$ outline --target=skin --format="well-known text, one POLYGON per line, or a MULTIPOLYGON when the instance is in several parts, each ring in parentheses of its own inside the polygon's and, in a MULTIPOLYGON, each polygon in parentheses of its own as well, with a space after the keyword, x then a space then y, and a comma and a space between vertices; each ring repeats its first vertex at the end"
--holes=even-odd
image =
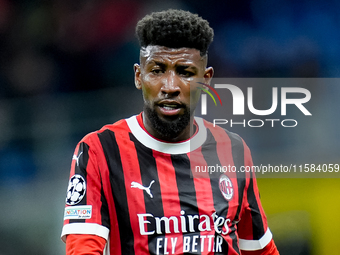
POLYGON ((193 118, 195 109, 200 97, 201 90, 197 89, 198 84, 190 86, 190 82, 199 77, 205 83, 209 84, 214 72, 212 67, 207 67, 207 56, 201 56, 199 50, 191 48, 181 48, 175 49, 156 45, 152 45, 141 49, 140 54, 140 64, 134 64, 135 82, 136 88, 142 90, 144 101, 144 107, 148 106, 155 110, 160 119, 167 121, 172 121, 184 114, 183 106, 187 106, 191 114, 189 124, 175 137, 166 137, 155 130, 146 111, 143 114, 143 122, 146 129, 151 135, 161 140, 176 142, 189 139, 193 134, 193 118))

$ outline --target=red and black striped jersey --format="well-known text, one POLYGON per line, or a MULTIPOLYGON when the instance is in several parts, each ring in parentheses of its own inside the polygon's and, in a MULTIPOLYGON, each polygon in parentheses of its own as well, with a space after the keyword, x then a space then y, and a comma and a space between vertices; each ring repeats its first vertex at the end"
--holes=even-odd
POLYGON ((106 254, 124 255, 133 254, 241 254, 241 250, 260 250, 271 241, 272 235, 267 225, 266 217, 261 205, 256 180, 253 174, 240 171, 243 166, 252 166, 250 150, 239 136, 212 124, 200 118, 195 118, 197 131, 191 139, 177 143, 170 143, 157 140, 144 131, 141 114, 103 127, 101 130, 89 134, 83 138, 77 146, 73 157, 69 184, 67 192, 62 240, 69 234, 91 234, 103 237, 107 240, 106 254))

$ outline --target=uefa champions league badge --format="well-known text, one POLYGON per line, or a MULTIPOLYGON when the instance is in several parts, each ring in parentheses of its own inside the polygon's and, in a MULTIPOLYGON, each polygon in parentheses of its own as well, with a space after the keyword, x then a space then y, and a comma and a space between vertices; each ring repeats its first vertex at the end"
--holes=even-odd
POLYGON ((233 197, 234 192, 232 183, 228 176, 224 174, 222 174, 219 179, 219 186, 221 193, 223 196, 227 201, 230 201, 233 197))
POLYGON ((86 190, 86 183, 84 179, 81 175, 77 174, 75 175, 73 175, 70 179, 67 191, 66 202, 67 205, 75 205, 79 203, 83 198, 85 196, 86 190))

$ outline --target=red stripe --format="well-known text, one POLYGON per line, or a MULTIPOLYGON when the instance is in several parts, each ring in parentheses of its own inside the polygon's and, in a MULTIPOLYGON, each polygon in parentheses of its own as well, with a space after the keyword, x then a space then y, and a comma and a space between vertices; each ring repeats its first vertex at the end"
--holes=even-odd
MULTIPOLYGON (((217 143, 216 148, 217 146, 217 154, 219 159, 222 166, 234 166, 234 163, 232 153, 232 146, 231 141, 225 130, 219 127, 213 127, 212 123, 204 121, 205 126, 210 130, 214 138, 217 143)), ((226 218, 231 220, 230 224, 227 225, 231 228, 231 222, 233 221, 237 211, 239 198, 238 189, 237 177, 236 173, 230 172, 225 173, 231 181, 233 186, 234 192, 233 198, 229 201, 229 205, 228 212, 226 218)), ((233 239, 229 236, 231 235, 227 235, 222 237, 228 242, 230 247, 233 247, 233 239)), ((231 248, 228 252, 232 254, 231 248)), ((223 231, 227 230, 223 226, 223 231)), ((234 233, 237 235, 237 232, 234 233)))
MULTIPOLYGON (((257 203, 260 210, 263 224, 264 231, 265 233, 268 227, 266 216, 263 208, 261 202, 260 198, 259 191, 257 184, 255 173, 252 173, 253 181, 253 187, 257 203)), ((243 140, 244 148, 245 161, 244 164, 246 166, 253 166, 253 164, 249 147, 246 145, 244 141, 243 140)))
POLYGON ((103 149, 98 136, 93 136, 94 142, 95 150, 98 154, 97 155, 98 160, 97 161, 102 179, 104 193, 109 207, 110 227, 110 254, 122 255, 121 246, 121 242, 120 238, 119 229, 115 205, 112 192, 109 171, 106 159, 104 154, 103 149))
MULTIPOLYGON (((253 240, 253 221, 249 207, 249 204, 247 196, 244 202, 245 203, 244 207, 249 209, 244 210, 244 213, 242 217, 242 221, 240 221, 239 226, 239 234, 240 238, 249 240, 253 240)), ((254 174, 252 174, 253 189, 254 195, 255 193, 256 202, 260 211, 263 224, 264 232, 266 231, 268 226, 267 221, 260 199, 256 179, 254 174)), ((244 152, 245 158, 244 165, 247 166, 252 166, 253 164, 250 151, 246 144, 243 141, 244 145, 244 152)), ((247 173, 247 176, 246 189, 249 189, 250 179, 250 173, 247 173)), ((246 196, 247 192, 245 192, 246 196)))
MULTIPOLYGON (((200 234, 202 236, 215 235, 214 224, 213 219, 212 221, 211 215, 216 211, 214 207, 213 197, 212 190, 209 173, 208 172, 202 173, 197 173, 194 167, 197 166, 208 166, 204 159, 200 146, 200 148, 188 154, 188 155, 191 160, 195 160, 195 162, 191 162, 191 170, 193 174, 194 178, 194 182, 196 194, 197 204, 199 211, 199 215, 206 215, 210 216, 209 221, 210 219, 210 226, 211 230, 201 231, 200 234)), ((201 255, 209 254, 209 244, 207 239, 202 239, 204 243, 202 248, 201 246, 201 255)), ((205 220, 201 217, 200 222, 202 222, 205 220)))
MULTIPOLYGON (((164 216, 168 217, 176 215, 180 215, 181 210, 179 197, 178 193, 176 177, 174 168, 172 164, 171 157, 170 155, 164 154, 157 151, 153 151, 154 158, 155 157, 158 175, 160 185, 161 195, 163 206, 164 216)), ((171 229, 171 235, 168 234, 164 237, 168 237, 167 250, 172 255, 172 250, 177 251, 182 250, 183 244, 182 231, 179 233, 174 233, 173 229, 171 229), (173 249, 172 247, 170 238, 177 238, 176 246, 173 249)))
MULTIPOLYGON (((75 173, 75 168, 76 160, 73 160, 72 158, 70 173, 69 180, 75 173)), ((78 155, 79 147, 80 143, 78 143, 76 147, 73 155, 78 155)), ((64 225, 69 224, 70 220, 68 219, 69 220, 64 220, 64 225)), ((65 205, 65 207, 68 207, 68 205, 65 205)))
POLYGON ((91 148, 90 150, 89 148, 88 154, 89 158, 88 160, 86 172, 87 172, 86 179, 87 186, 86 184, 87 191, 86 189, 87 196, 86 194, 87 199, 86 203, 90 205, 94 205, 92 208, 92 215, 90 219, 86 219, 85 223, 94 223, 101 224, 102 221, 101 216, 101 212, 100 210, 102 205, 101 198, 101 184, 99 171, 98 166, 96 161, 94 161, 96 156, 91 148))
MULTIPOLYGON (((141 253, 149 253, 148 242, 148 236, 140 234, 137 214, 142 213, 146 213, 144 197, 144 191, 136 188, 131 188, 131 183, 134 181, 142 184, 140 169, 136 149, 133 142, 130 140, 128 132, 116 132, 115 135, 117 143, 119 148, 123 170, 126 190, 127 200, 129 210, 131 225, 134 237, 134 247, 135 251, 139 251, 141 253)), ((129 130, 126 121, 121 124, 122 130, 129 130)))
MULTIPOLYGON (((70 179, 75 173, 75 168, 76 160, 72 159, 71 166, 70 175, 70 179)), ((80 143, 78 143, 78 145, 76 147, 73 155, 78 155, 80 143)))

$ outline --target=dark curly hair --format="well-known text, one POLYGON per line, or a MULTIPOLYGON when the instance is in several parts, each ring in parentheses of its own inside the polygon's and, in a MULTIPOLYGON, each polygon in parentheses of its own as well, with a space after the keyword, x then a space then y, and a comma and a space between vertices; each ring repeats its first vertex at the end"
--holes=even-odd
POLYGON ((170 9, 166 11, 154 12, 149 15, 147 15, 137 23, 136 30, 136 34, 141 47, 146 47, 149 45, 158 45, 173 48, 182 48, 180 47, 194 48, 200 51, 201 56, 205 55, 211 42, 213 41, 214 32, 207 21, 197 15, 187 11, 170 9))

